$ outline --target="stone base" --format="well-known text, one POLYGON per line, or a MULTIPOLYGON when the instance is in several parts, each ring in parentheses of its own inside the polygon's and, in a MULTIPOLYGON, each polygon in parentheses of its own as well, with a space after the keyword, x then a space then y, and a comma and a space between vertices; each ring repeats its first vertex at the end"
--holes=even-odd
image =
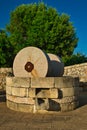
POLYGON ((34 112, 44 111, 44 110, 48 112, 53 111, 69 111, 73 110, 77 108, 79 104, 78 98, 79 94, 79 83, 78 78, 66 77, 56 77, 38 78, 27 78, 11 77, 7 77, 6 80, 6 94, 7 104, 8 108, 9 108, 13 110, 25 112, 29 112, 36 113, 34 112))

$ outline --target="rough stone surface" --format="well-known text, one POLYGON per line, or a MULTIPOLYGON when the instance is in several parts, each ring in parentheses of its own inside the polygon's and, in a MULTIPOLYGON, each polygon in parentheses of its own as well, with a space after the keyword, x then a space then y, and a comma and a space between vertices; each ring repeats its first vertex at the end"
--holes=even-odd
POLYGON ((60 87, 60 83, 62 82, 63 86, 66 84, 66 86, 70 85, 70 82, 74 84, 73 85, 68 87, 62 87, 59 88, 55 87, 56 78, 52 77, 48 78, 31 78, 27 80, 26 78, 21 78, 21 77, 17 79, 17 76, 16 78, 10 77, 13 79, 7 78, 6 96, 7 102, 7 106, 13 110, 19 111, 30 112, 34 112, 34 113, 38 111, 44 110, 51 111, 62 111, 67 110, 65 111, 72 110, 78 106, 74 104, 75 105, 72 105, 73 103, 78 101, 79 91, 79 87, 75 86, 75 81, 77 84, 76 79, 69 77, 68 80, 69 84, 68 85, 67 82, 67 78, 63 77, 58 77, 58 78, 60 82, 59 83, 57 79, 57 83, 60 87), (64 110, 60 109, 62 108, 62 104, 64 105, 65 103, 64 110), (29 111, 28 109, 29 106, 29 111), (66 105, 67 104, 69 105, 66 105), (22 107, 24 108, 21 108, 22 107))
POLYGON ((29 88, 28 91, 28 96, 32 98, 35 98, 36 94, 36 89, 34 88, 29 88))
MULTIPOLYGON (((48 62, 46 54, 41 50, 39 48, 33 47, 28 47, 24 48, 20 51, 19 52, 16 56, 14 60, 13 67, 13 71, 15 76, 18 77, 46 77, 46 76, 48 72, 48 62), (26 71, 25 66, 27 63, 30 63, 34 65, 34 67, 32 71, 30 72, 26 71)), ((29 67, 30 69, 30 66, 29 67)))
POLYGON ((53 54, 48 54, 48 55, 40 49, 36 47, 26 47, 19 51, 14 60, 13 65, 13 71, 15 76, 18 77, 55 77, 62 76, 64 72, 64 65, 61 61, 60 58, 53 54))
POLYGON ((74 88, 76 87, 72 88, 74 87, 70 88, 63 88, 59 89, 59 93, 61 94, 61 97, 74 96, 79 95, 79 87, 74 88))
POLYGON ((22 104, 32 104, 30 105, 35 104, 35 100, 33 98, 29 98, 25 97, 24 98, 22 97, 12 96, 14 95, 10 96, 12 95, 6 95, 7 100, 17 103, 22 104))
POLYGON ((20 86, 25 88, 29 88, 30 86, 30 81, 31 79, 27 77, 26 78, 22 77, 6 77, 6 84, 7 86, 20 87, 20 86))
POLYGON ((78 101, 76 102, 68 103, 60 104, 61 110, 63 112, 67 111, 71 111, 75 109, 79 106, 79 102, 78 101))
POLYGON ((54 78, 52 77, 48 77, 44 78, 32 78, 31 81, 31 88, 48 88, 51 87, 49 88, 54 88, 54 78))
MULTIPOLYGON (((82 89, 82 91, 87 91, 87 63, 82 63, 84 64, 79 64, 66 67, 64 67, 64 75, 62 76, 66 76, 79 77, 80 84, 79 84, 82 89)), ((12 68, 0 68, 0 89, 1 89, 5 90, 6 88, 6 76, 12 76, 13 75, 12 70, 12 68)))
POLYGON ((12 95, 12 87, 10 86, 6 86, 6 93, 10 95, 12 95))
POLYGON ((70 103, 77 101, 78 101, 78 97, 76 96, 69 96, 59 99, 51 99, 51 101, 53 101, 59 104, 70 103))
POLYGON ((87 82, 87 63, 81 63, 83 64, 79 64, 65 67, 64 70, 64 75, 66 76, 79 77, 80 78, 80 82, 87 82))
POLYGON ((46 89, 42 88, 44 89, 40 88, 42 89, 38 88, 36 90, 36 97, 39 98, 58 98, 58 89, 50 89, 44 88, 46 89))
POLYGON ((6 90, 6 76, 12 76, 13 75, 12 72, 12 68, 0 68, 0 89, 6 90))
POLYGON ((24 104, 12 102, 8 100, 7 101, 7 106, 11 109, 16 111, 25 112, 32 112, 33 114, 33 111, 34 105, 26 104, 24 104))
POLYGON ((12 87, 12 95, 21 97, 25 97, 26 95, 26 88, 16 88, 12 87))
POLYGON ((77 78, 73 78, 70 76, 66 76, 62 77, 59 77, 54 79, 55 81, 55 88, 66 88, 75 87, 79 87, 79 79, 77 78))

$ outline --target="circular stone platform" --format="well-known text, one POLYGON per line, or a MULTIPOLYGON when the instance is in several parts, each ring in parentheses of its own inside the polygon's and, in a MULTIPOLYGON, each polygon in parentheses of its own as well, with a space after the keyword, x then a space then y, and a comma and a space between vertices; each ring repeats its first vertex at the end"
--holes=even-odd
POLYGON ((11 110, 26 112, 31 112, 33 113, 42 111, 43 113, 44 109, 46 112, 55 111, 69 111, 73 110, 77 108, 79 104, 78 98, 79 94, 79 82, 78 78, 66 77, 55 77, 37 78, 19 77, 6 77, 6 94, 7 104, 8 108, 13 109, 11 110))

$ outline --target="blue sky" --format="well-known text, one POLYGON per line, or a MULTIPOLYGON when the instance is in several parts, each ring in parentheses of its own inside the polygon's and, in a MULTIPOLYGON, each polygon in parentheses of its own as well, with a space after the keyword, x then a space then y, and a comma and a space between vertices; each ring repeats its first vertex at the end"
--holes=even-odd
MULTIPOLYGON (((70 17, 70 21, 74 23, 73 24, 76 30, 77 37, 79 38, 78 45, 74 52, 75 53, 79 52, 87 56, 87 0, 43 0, 46 5, 47 3, 47 5, 57 9, 59 13, 65 13, 69 15, 70 17)), ((10 20, 10 12, 16 8, 18 6, 22 4, 26 4, 33 3, 40 1, 41 0, 0 0, 0 29, 1 29, 5 28, 6 24, 8 24, 10 20)))

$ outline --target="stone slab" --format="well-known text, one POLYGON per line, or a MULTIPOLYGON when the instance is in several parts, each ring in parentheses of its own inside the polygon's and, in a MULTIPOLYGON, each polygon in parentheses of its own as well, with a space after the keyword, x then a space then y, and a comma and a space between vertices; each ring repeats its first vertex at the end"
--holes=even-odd
POLYGON ((36 96, 36 89, 34 88, 29 88, 28 91, 28 97, 35 98, 36 96))
POLYGON ((22 97, 26 97, 26 88, 16 88, 12 87, 12 95, 22 97))
POLYGON ((31 88, 54 88, 54 78, 52 77, 41 78, 43 77, 39 78, 31 78, 31 88))
POLYGON ((53 101, 60 104, 68 103, 72 103, 73 102, 78 101, 78 97, 76 96, 68 96, 70 97, 65 97, 61 99, 50 99, 53 101))
POLYGON ((39 98, 58 98, 58 89, 52 89, 44 88, 46 89, 43 88, 39 89, 41 88, 37 88, 36 91, 36 97, 39 98))
POLYGON ((7 107, 13 110, 23 112, 29 112, 33 113, 34 109, 34 105, 24 104, 18 104, 14 102, 7 100, 7 107))
POLYGON ((79 87, 79 79, 78 78, 74 78, 70 76, 65 76, 61 77, 56 77, 54 78, 55 84, 55 88, 67 88, 70 87, 68 88, 73 87, 79 87))
POLYGON ((6 105, 7 103, 7 107, 13 110, 17 111, 17 103, 15 103, 11 101, 7 100, 6 105))
POLYGON ((31 79, 27 77, 6 77, 6 85, 10 87, 11 86, 16 87, 20 87, 29 88, 30 86, 31 79))
POLYGON ((26 104, 18 104, 18 106, 17 110, 21 112, 27 112, 30 113, 28 112, 33 113, 34 111, 34 105, 26 104))
POLYGON ((63 88, 59 89, 59 98, 67 97, 71 96, 75 96, 79 95, 79 88, 77 86, 76 88, 74 87, 70 88, 63 88))
POLYGON ((60 104, 61 110, 62 112, 71 111, 75 109, 79 106, 79 102, 77 102, 79 101, 70 103, 60 104))
POLYGON ((12 87, 6 86, 6 94, 12 95, 12 87))
POLYGON ((32 104, 30 105, 35 104, 35 100, 32 98, 27 98, 25 97, 23 98, 15 96, 11 95, 13 96, 7 94, 6 96, 7 100, 20 104, 20 103, 23 104, 32 104))

